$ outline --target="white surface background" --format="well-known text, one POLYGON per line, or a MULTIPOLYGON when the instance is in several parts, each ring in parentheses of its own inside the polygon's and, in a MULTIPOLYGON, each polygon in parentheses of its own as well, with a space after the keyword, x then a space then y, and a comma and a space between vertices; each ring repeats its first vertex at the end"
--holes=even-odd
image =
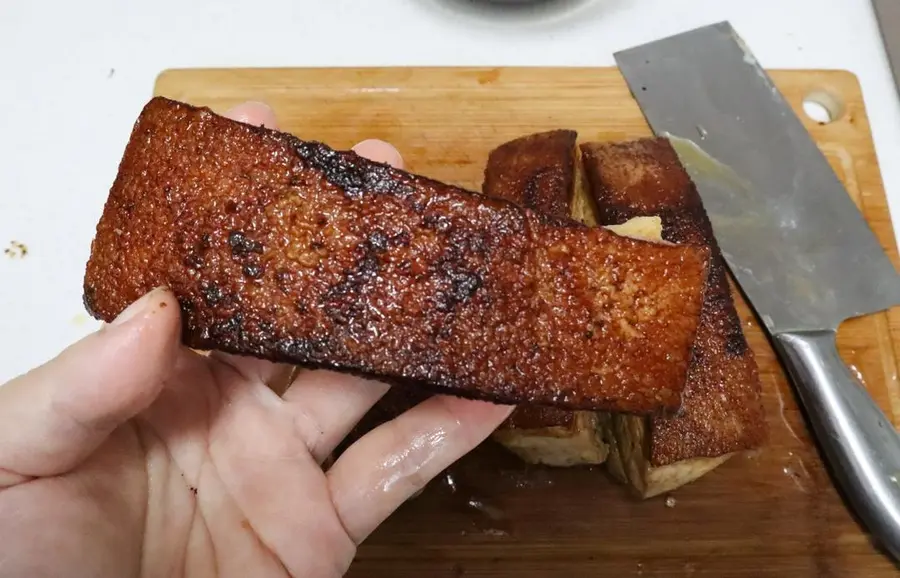
POLYGON ((123 0, 39 1, 0 0, 0 252, 13 239, 25 242, 31 251, 25 259, 9 259, 0 254, 0 383, 53 356, 60 349, 98 326, 83 313, 80 286, 93 232, 132 125, 159 72, 171 67, 426 65, 613 65, 613 51, 728 18, 766 68, 844 68, 857 74, 861 82, 896 228, 900 229, 900 108, 869 0, 600 0, 568 3, 552 13, 520 13, 512 17, 478 13, 471 1, 431 0, 256 0, 254 8, 235 0, 159 0, 132 3, 123 0))

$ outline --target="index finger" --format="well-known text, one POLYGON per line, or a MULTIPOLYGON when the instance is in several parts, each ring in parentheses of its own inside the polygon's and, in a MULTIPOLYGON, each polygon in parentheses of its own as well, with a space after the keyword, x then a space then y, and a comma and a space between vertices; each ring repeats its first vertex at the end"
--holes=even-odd
POLYGON ((437 395, 368 433, 344 452, 327 474, 334 506, 346 530, 355 543, 359 544, 398 507, 447 467, 477 446, 505 420, 514 407, 441 395, 437 395))

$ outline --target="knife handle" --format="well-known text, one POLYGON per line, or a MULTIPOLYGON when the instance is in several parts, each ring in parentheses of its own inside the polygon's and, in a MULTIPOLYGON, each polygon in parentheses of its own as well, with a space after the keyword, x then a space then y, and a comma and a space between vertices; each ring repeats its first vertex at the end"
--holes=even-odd
POLYGON ((782 351, 785 363, 824 454, 845 495, 872 536, 896 558, 900 560, 900 435, 863 386, 841 359, 836 346, 836 332, 832 331, 785 332, 775 336, 775 342, 782 351))

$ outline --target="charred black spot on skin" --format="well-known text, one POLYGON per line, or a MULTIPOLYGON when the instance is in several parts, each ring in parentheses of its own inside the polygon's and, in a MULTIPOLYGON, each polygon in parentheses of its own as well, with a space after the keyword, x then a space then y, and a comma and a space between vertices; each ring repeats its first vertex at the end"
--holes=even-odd
POLYGON ((229 234, 228 241, 231 248, 233 257, 243 257, 253 253, 263 253, 263 248, 262 244, 253 240, 248 238, 242 231, 233 231, 229 234))
POLYGON ((239 312, 225 320, 214 324, 210 329, 210 334, 212 338, 230 343, 241 343, 243 340, 243 315, 239 312))
POLYGON ((414 198, 410 205, 411 210, 416 214, 421 215, 424 211, 426 207, 426 204, 423 198, 414 198))
POLYGON ((351 296, 363 294, 365 286, 378 275, 381 267, 378 255, 388 251, 393 246, 409 243, 409 235, 404 232, 389 238, 382 230, 375 230, 366 237, 356 248, 356 262, 352 268, 344 272, 344 280, 331 288, 327 293, 324 300, 327 312, 334 320, 343 323, 347 323, 362 312, 362 307, 351 296))
MULTIPOLYGON (((187 248, 188 254, 185 256, 183 261, 186 267, 193 270, 200 270, 205 264, 205 256, 207 252, 211 247, 211 239, 209 234, 205 234, 195 243, 192 248, 187 248)), ((176 235, 176 243, 180 245, 184 244, 188 244, 188 239, 184 238, 183 233, 179 232, 176 235)))
POLYGON ((432 229, 442 233, 448 231, 452 224, 449 218, 444 215, 436 214, 427 214, 422 218, 422 223, 425 228, 432 229))
POLYGON ((523 192, 522 205, 550 215, 568 216, 567 199, 555 198, 549 195, 545 196, 540 195, 542 191, 555 190, 554 181, 558 181, 559 185, 563 184, 564 179, 555 167, 545 167, 532 174, 525 183, 523 192))
POLYGON ((284 293, 289 292, 291 283, 293 282, 293 274, 289 271, 285 269, 279 269, 275 274, 276 283, 280 291, 284 293))
POLYGON ((294 148, 299 157, 305 161, 310 167, 322 173, 327 181, 341 189, 347 197, 357 200, 366 194, 387 194, 403 198, 412 194, 413 188, 404 182, 401 175, 388 165, 370 161, 359 156, 352 152, 338 152, 319 142, 307 142, 294 139, 294 148))
POLYGON ((184 263, 187 268, 194 270, 198 270, 202 268, 204 264, 203 258, 199 255, 195 253, 189 253, 184 259, 184 263))
POLYGON ((450 281, 450 290, 443 294, 443 299, 438 302, 438 309, 442 311, 448 311, 471 298, 482 285, 483 282, 480 276, 475 273, 464 271, 454 271, 447 274, 450 281))
POLYGON ((279 355, 288 360, 312 360, 320 358, 329 351, 329 341, 327 338, 311 339, 296 339, 288 338, 276 342, 276 350, 279 355))
POLYGON ((450 312, 459 305, 469 300, 483 284, 481 276, 476 272, 469 270, 462 263, 451 261, 444 261, 437 273, 438 286, 442 288, 436 292, 434 299, 437 310, 443 312, 450 312))
POLYGON ((249 263, 244 266, 242 270, 244 275, 249 278, 254 279, 258 279, 263 276, 264 270, 262 266, 256 263, 249 263))
POLYGON ((325 311, 336 323, 345 324, 358 317, 363 311, 363 299, 359 298, 367 284, 376 277, 380 269, 380 263, 377 256, 378 250, 374 249, 368 240, 357 246, 357 260, 353 267, 344 272, 342 281, 331 287, 326 293, 323 299, 325 311))
POLYGON ((530 176, 524 187, 522 199, 522 204, 527 207, 539 207, 542 205, 541 198, 539 194, 540 190, 539 181, 542 171, 538 171, 538 172, 530 176))
POLYGON ((95 311, 94 300, 95 302, 96 291, 94 287, 89 285, 84 286, 83 299, 83 304, 88 314, 95 318, 98 318, 97 312, 95 311))
POLYGON ((403 231, 391 238, 391 242, 395 245, 404 247, 409 246, 410 241, 410 237, 409 232, 403 231))
POLYGON ((367 239, 368 246, 374 251, 381 252, 388 248, 388 237, 381 231, 372 232, 367 239))
POLYGON ((263 341, 271 341, 273 336, 275 333, 275 329, 273 323, 268 321, 260 321, 257 326, 258 333, 259 335, 259 339, 263 341))
POLYGON ((735 357, 743 357, 746 353, 749 347, 745 336, 740 326, 740 321, 735 311, 732 308, 729 312, 729 328, 726 332, 725 339, 725 346, 726 354, 735 357))
POLYGON ((483 280, 481 276, 476 270, 477 265, 488 252, 488 242, 484 237, 467 235, 455 230, 451 230, 448 235, 448 248, 440 261, 436 265, 434 270, 438 287, 434 299, 436 308, 442 312, 452 311, 456 306, 469 300, 483 284, 483 280))
POLYGON ((224 295, 221 289, 217 284, 206 281, 200 282, 200 291, 206 303, 211 306, 214 306, 220 302, 224 295))

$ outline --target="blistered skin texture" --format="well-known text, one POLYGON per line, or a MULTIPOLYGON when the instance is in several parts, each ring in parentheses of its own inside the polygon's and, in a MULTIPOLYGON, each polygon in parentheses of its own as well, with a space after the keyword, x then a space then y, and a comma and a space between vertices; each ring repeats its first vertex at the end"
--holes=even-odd
POLYGON ((496 198, 505 199, 547 215, 568 218, 574 189, 577 132, 569 130, 556 130, 526 136, 505 143, 492 151, 487 162, 482 190, 484 194, 496 198))
POLYGON ((184 313, 183 339, 191 348, 219 350, 301 365, 331 368, 410 382, 420 381, 437 390, 506 403, 533 402, 576 408, 647 412, 678 409, 702 301, 708 251, 694 247, 664 246, 632 240, 529 211, 507 202, 487 198, 279 132, 238 123, 182 103, 156 97, 145 107, 135 126, 98 227, 85 277, 85 303, 94 316, 108 321, 151 288, 164 285, 174 290, 184 313))
POLYGON ((664 239, 676 243, 708 247, 711 251, 710 274, 682 409, 678 416, 652 418, 650 424, 650 457, 652 465, 661 466, 692 458, 721 456, 731 452, 759 447, 765 441, 767 434, 758 370, 753 353, 748 346, 731 296, 726 267, 699 194, 668 140, 657 138, 618 143, 588 143, 581 145, 585 172, 603 224, 618 223, 641 215, 659 215, 662 221, 664 239))
MULTIPOLYGON (((570 209, 574 188, 577 132, 569 130, 555 130, 521 137, 500 145, 489 154, 482 191, 488 196, 507 200, 554 217, 566 218, 570 216, 570 209)), ((573 425, 574 412, 553 407, 526 405, 517 407, 500 429, 512 428, 530 430, 573 425)))

